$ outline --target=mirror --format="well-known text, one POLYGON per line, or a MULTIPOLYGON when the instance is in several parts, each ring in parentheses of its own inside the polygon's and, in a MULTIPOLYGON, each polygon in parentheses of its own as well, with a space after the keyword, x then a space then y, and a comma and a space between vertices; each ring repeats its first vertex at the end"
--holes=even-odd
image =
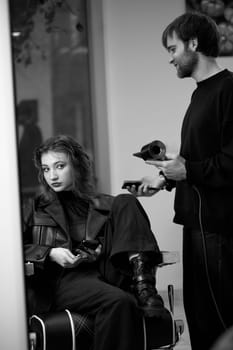
POLYGON ((35 147, 40 144, 42 140, 57 134, 68 134, 76 138, 93 159, 93 136, 91 110, 91 101, 89 67, 88 29, 86 0, 10 0, 12 38, 13 64, 14 69, 18 144, 21 191, 23 197, 29 198, 35 194, 38 189, 37 173, 32 160, 32 154, 35 147))
MULTIPOLYGON (((87 2, 83 0, 10 0, 10 13, 12 44, 13 67, 15 94, 15 110, 17 131, 18 161, 20 182, 21 202, 24 203, 35 195, 40 189, 37 172, 33 160, 33 150, 50 136, 61 134, 67 134, 77 139, 94 161, 93 130, 90 78, 88 34, 88 17, 87 2)), ((25 268, 26 277, 33 273, 33 266, 26 263, 25 268)))

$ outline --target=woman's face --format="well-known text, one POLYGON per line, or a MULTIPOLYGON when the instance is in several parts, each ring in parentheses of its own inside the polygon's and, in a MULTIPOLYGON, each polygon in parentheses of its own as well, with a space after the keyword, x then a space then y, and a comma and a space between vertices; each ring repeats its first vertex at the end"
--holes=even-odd
POLYGON ((51 188, 56 192, 71 190, 73 186, 73 168, 69 158, 67 154, 62 152, 49 151, 41 155, 41 164, 44 178, 50 188, 51 188))

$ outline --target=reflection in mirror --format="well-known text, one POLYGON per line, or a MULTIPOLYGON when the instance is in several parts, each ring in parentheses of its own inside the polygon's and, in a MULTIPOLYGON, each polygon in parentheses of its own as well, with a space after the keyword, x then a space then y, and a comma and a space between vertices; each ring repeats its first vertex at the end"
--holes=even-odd
POLYGON ((20 170, 21 192, 25 198, 33 196, 38 189, 37 175, 32 160, 33 149, 44 140, 52 135, 61 134, 68 134, 76 138, 93 159, 93 143, 89 70, 88 32, 86 0, 12 0, 10 1, 15 83, 16 102, 17 106, 16 110, 18 131, 19 166, 20 170))
MULTIPOLYGON (((18 156, 22 209, 40 190, 37 171, 33 159, 33 153, 36 147, 49 137, 60 134, 66 134, 75 138, 83 147, 94 162, 93 138, 90 88, 89 65, 88 30, 86 0, 10 0, 10 14, 12 38, 12 45, 13 67, 15 87, 15 105, 17 130, 18 156)), ((25 265, 27 300, 37 300, 34 294, 36 290, 43 294, 44 287, 43 283, 35 287, 37 272, 33 262, 28 263, 28 256, 38 258, 39 251, 32 251, 36 248, 36 244, 27 243, 33 248, 25 256, 26 263, 25 265)), ((31 345, 30 349, 35 349, 33 345, 34 341, 33 334, 29 331, 31 345)), ((37 349, 42 349, 42 343, 37 339, 37 349)), ((28 303, 28 321, 31 314, 28 303)), ((61 349, 61 344, 57 344, 56 349, 61 349)), ((27 235, 24 229, 24 240, 27 235)), ((41 247, 40 242, 37 247, 41 247)))

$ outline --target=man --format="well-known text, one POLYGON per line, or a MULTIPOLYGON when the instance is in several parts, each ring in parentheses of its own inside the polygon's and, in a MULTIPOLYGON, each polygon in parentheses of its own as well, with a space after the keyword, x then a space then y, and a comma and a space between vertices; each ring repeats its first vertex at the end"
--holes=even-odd
POLYGON ((37 177, 37 172, 34 166, 33 161, 33 152, 35 148, 41 144, 42 140, 42 134, 40 129, 37 123, 37 118, 36 111, 37 105, 35 100, 28 101, 22 100, 17 107, 17 120, 19 128, 18 130, 19 148, 20 179, 21 186, 22 192, 33 195, 37 189, 39 185, 37 177))
POLYGON ((137 195, 150 196, 158 191, 149 188, 158 186, 159 190, 168 184, 170 189, 173 184, 176 189, 174 209, 175 213, 174 222, 183 225, 183 282, 184 304, 191 340, 192 350, 207 350, 221 333, 233 323, 233 211, 232 207, 233 199, 233 74, 227 70, 221 68, 216 61, 219 51, 219 35, 215 22, 205 15, 198 13, 187 13, 180 16, 167 26, 162 35, 162 43, 170 55, 170 63, 174 65, 179 78, 192 77, 196 82, 197 86, 193 93, 183 121, 181 136, 181 146, 179 154, 167 154, 165 160, 161 161, 150 160, 146 163, 156 166, 164 176, 164 180, 158 179, 143 179, 143 183, 137 192, 134 187, 128 190, 137 195))

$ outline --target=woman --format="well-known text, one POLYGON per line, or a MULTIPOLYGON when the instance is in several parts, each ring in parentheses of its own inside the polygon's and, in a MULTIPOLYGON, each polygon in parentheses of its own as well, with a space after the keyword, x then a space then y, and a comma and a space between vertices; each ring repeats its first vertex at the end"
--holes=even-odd
POLYGON ((77 142, 72 137, 62 135, 50 138, 35 150, 35 164, 39 171, 39 179, 42 185, 43 193, 35 198, 25 210, 24 223, 24 241, 26 261, 34 262, 35 268, 35 276, 28 281, 28 294, 29 312, 46 312, 50 310, 63 310, 67 308, 75 312, 84 313, 95 317, 95 329, 94 350, 143 350, 143 336, 142 315, 157 317, 161 317, 164 312, 163 302, 155 287, 155 266, 161 262, 161 254, 151 229, 148 217, 137 199, 129 194, 119 195, 115 197, 95 193, 93 181, 91 164, 88 156, 77 142))

